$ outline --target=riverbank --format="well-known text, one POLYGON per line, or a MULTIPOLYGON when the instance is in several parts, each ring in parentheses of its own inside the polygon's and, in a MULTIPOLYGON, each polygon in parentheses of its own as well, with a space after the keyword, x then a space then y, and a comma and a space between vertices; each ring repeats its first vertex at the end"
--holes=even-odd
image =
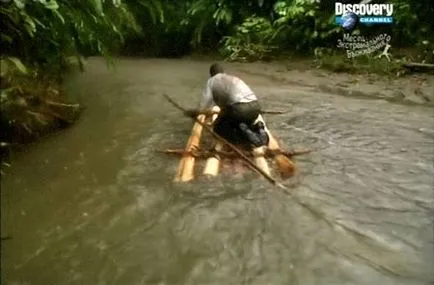
MULTIPOLYGON (((342 58, 327 59, 323 63, 313 58, 303 58, 287 56, 283 56, 273 61, 265 62, 239 63, 226 63, 229 65, 235 67, 241 72, 251 75, 266 76, 278 83, 283 83, 295 86, 311 87, 318 91, 346 96, 375 99, 382 99, 390 102, 406 104, 414 104, 428 106, 434 106, 434 75, 429 73, 417 73, 395 66, 388 69, 384 67, 381 69, 378 63, 374 64, 368 65, 362 63, 350 65, 344 62, 342 58)), ((209 56, 196 56, 187 57, 188 59, 212 62, 213 57, 209 56)))
MULTIPOLYGON (((254 64, 254 71, 262 71, 258 75, 268 76, 278 83, 283 83, 298 86, 310 87, 315 89, 316 91, 354 97, 376 99, 382 99, 390 102, 406 104, 413 104, 434 106, 434 92, 432 92, 434 84, 434 76, 426 74, 410 74, 400 77, 394 77, 383 75, 368 73, 352 73, 334 72, 326 69, 316 68, 313 63, 307 62, 288 61, 277 64, 254 64)), ((251 73, 247 65, 241 69, 247 73, 251 73)))
POLYGON ((0 147, 0 158, 4 164, 8 159, 11 150, 18 150, 28 144, 36 141, 46 135, 71 126, 79 117, 82 110, 82 106, 76 102, 70 100, 68 95, 63 86, 63 75, 55 74, 47 74, 42 76, 35 70, 27 70, 25 73, 17 74, 3 78, 1 85, 0 147))

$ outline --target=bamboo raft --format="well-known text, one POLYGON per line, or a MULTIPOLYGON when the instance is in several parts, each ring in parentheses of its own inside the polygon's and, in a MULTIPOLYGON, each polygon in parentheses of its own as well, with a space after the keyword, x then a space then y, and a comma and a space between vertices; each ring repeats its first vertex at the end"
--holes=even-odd
MULTIPOLYGON (((174 182, 188 182, 194 180, 195 176, 195 167, 197 158, 206 160, 202 174, 208 177, 214 177, 219 174, 223 158, 231 160, 240 157, 240 153, 228 150, 223 142, 218 140, 214 140, 215 146, 211 149, 204 149, 200 148, 203 128, 212 125, 218 117, 219 107, 214 107, 213 112, 209 114, 202 114, 198 115, 192 129, 191 134, 187 142, 185 149, 170 149, 162 151, 163 153, 181 156, 174 182)), ((272 160, 279 170, 281 178, 284 179, 291 177, 295 171, 295 166, 290 158, 295 155, 305 154, 310 152, 310 150, 292 151, 286 151, 281 148, 277 140, 271 133, 267 127, 264 128, 269 136, 269 145, 251 150, 240 148, 243 155, 250 158, 256 166, 253 169, 265 176, 271 177, 272 172, 268 160, 272 160)), ((265 123, 261 115, 257 119, 265 123)))

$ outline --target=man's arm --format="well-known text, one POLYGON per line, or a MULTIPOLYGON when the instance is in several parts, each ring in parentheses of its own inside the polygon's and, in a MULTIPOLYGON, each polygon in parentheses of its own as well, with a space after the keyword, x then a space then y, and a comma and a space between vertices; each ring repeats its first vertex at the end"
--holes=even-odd
POLYGON ((211 90, 212 79, 209 79, 203 92, 202 100, 201 101, 199 107, 200 110, 208 109, 214 106, 215 104, 213 99, 212 88, 211 90))
POLYGON ((211 86, 211 79, 209 79, 202 94, 202 98, 197 109, 192 109, 186 110, 185 115, 191 117, 196 117, 200 114, 211 114, 212 112, 211 108, 216 105, 215 104, 213 98, 211 86))

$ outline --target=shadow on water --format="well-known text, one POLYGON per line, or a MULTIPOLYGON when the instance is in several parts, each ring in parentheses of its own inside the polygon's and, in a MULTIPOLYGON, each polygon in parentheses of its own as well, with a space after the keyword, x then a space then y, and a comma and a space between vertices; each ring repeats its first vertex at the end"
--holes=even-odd
POLYGON ((179 159, 154 152, 158 149, 184 147, 192 124, 164 101, 161 94, 166 91, 187 106, 195 105, 205 80, 208 63, 179 60, 120 60, 116 72, 107 71, 102 60, 92 59, 87 73, 70 79, 67 87, 84 101, 88 109, 76 126, 46 139, 18 158, 2 181, 1 220, 2 236, 14 236, 11 240, 2 242, 2 276, 5 284, 270 284, 370 284, 432 284, 433 250, 432 216, 433 212, 433 124, 432 109, 316 93, 303 89, 293 90, 287 86, 276 86, 270 81, 245 75, 245 79, 256 91, 266 107, 293 105, 291 114, 267 117, 269 126, 287 146, 314 149, 313 154, 296 157, 303 178, 299 186, 287 193, 272 187, 252 173, 232 176, 229 171, 210 181, 200 176, 195 183, 172 184, 179 159))

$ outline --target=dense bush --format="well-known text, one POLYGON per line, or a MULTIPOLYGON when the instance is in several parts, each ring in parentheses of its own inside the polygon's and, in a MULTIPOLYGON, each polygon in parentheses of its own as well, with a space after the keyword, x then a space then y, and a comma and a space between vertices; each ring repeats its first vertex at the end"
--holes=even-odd
MULTIPOLYGON (((245 60, 245 52, 252 59, 256 53, 256 58, 263 58, 264 53, 270 53, 277 50, 290 50, 305 53, 311 53, 320 47, 331 48, 335 47, 337 38, 342 37, 342 29, 335 24, 334 7, 334 2, 313 0, 281 0, 275 1, 269 17, 265 18, 254 17, 246 17, 243 23, 237 25, 229 36, 225 37, 221 43, 223 46, 222 50, 228 55, 228 59, 235 60, 245 60), (256 37, 252 34, 262 34, 262 37, 256 37)), ((434 40, 434 6, 427 0, 418 2, 406 0, 393 0, 395 24, 373 27, 361 26, 352 33, 357 34, 362 33, 368 35, 374 33, 389 33, 392 37, 392 47, 419 47, 422 51, 423 57, 418 60, 432 61, 432 56, 434 40)), ((346 3, 357 3, 360 1, 346 1, 346 3)))
POLYGON ((275 32, 271 23, 268 19, 260 17, 253 16, 245 19, 243 23, 235 27, 233 34, 230 36, 223 37, 221 44, 222 44, 221 53, 229 60, 233 60, 250 61, 260 59, 260 60, 264 59, 277 49, 276 47, 272 46, 272 39, 275 32))
POLYGON ((136 24, 133 16, 125 5, 117 2, 116 0, 110 1, 97 0, 93 1, 83 0, 70 1, 66 0, 15 0, 0 4, 0 11, 2 15, 1 28, 1 44, 5 55, 18 57, 27 64, 44 68, 63 65, 68 57, 73 56, 96 54, 107 55, 109 51, 119 46, 122 42, 124 35, 133 30, 138 31, 140 27, 136 24))
POLYGON ((72 59, 82 67, 81 57, 96 54, 108 56, 109 52, 121 48, 125 35, 131 35, 140 31, 140 26, 136 24, 135 18, 126 5, 117 1, 57 0, 14 0, 12 1, 2 1, 0 5, 1 23, 1 39, 2 53, 1 62, 0 119, 1 135, 3 140, 11 134, 18 134, 18 139, 36 136, 37 130, 46 129, 54 123, 69 122, 71 115, 76 110, 75 105, 70 109, 59 87, 60 73, 70 64, 72 59))
MULTIPOLYGON (((202 0, 180 1, 158 0, 78 0, 74 1, 62 0, 12 0, 0 2, 1 26, 1 42, 4 55, 18 57, 26 64, 36 65, 43 68, 64 66, 69 56, 107 55, 111 52, 166 56, 178 56, 200 49, 219 50, 231 58, 252 59, 254 54, 261 58, 279 50, 293 50, 310 54, 318 47, 333 47, 342 32, 334 22, 334 1, 306 0, 240 0, 236 1, 222 0, 202 0)), ((383 31, 391 33, 394 46, 415 46, 425 41, 433 42, 434 26, 434 10, 431 0, 390 0, 394 5, 395 24, 391 26, 361 28, 362 32, 383 31)), ((345 1, 355 3, 360 1, 345 1)))

